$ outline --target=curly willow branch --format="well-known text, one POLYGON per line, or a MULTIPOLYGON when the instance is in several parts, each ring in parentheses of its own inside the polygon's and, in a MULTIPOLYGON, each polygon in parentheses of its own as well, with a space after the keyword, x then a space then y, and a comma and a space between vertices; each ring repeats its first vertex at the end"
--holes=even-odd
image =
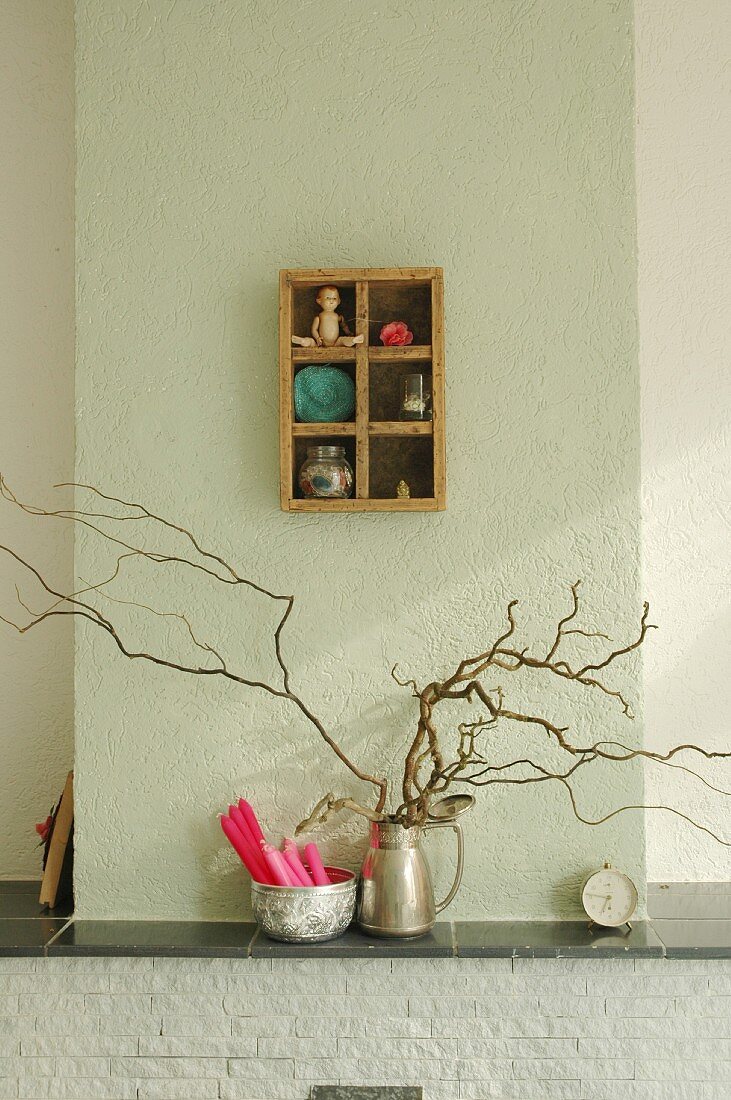
MULTIPOLYGON (((20 501, 0 473, 0 496, 31 516, 53 517, 87 527, 109 542, 127 551, 118 558, 114 575, 95 585, 88 585, 80 593, 68 594, 52 589, 33 565, 3 543, 0 549, 33 575, 55 602, 44 612, 22 625, 1 615, 2 620, 23 634, 53 616, 74 615, 86 619, 109 635, 121 653, 130 659, 138 659, 189 674, 206 676, 217 675, 242 685, 262 690, 275 697, 288 700, 297 708, 344 764, 357 778, 373 785, 378 790, 377 811, 383 810, 387 796, 387 780, 371 774, 358 767, 345 753, 328 732, 323 723, 290 686, 290 673, 282 653, 281 643, 282 633, 294 605, 294 597, 277 594, 240 575, 228 561, 204 548, 191 532, 182 526, 157 515, 140 504, 106 494, 93 486, 80 483, 63 483, 64 487, 72 486, 90 491, 100 498, 129 509, 136 509, 139 514, 120 517, 106 512, 95 513, 79 509, 46 510, 20 501), (220 664, 214 668, 187 664, 146 652, 129 649, 112 622, 91 604, 79 598, 80 594, 97 591, 117 576, 123 560, 136 557, 146 559, 156 565, 174 563, 205 574, 221 583, 245 586, 285 606, 274 633, 275 654, 283 676, 283 687, 279 688, 264 681, 253 680, 237 674, 229 669, 218 652, 209 643, 200 643, 187 626, 195 644, 215 656, 220 664), (224 576, 216 569, 184 556, 151 552, 113 535, 95 523, 95 519, 152 523, 181 534, 201 557, 224 570, 224 576)), ((142 604, 137 604, 156 615, 170 614, 187 622, 184 616, 158 612, 142 604)))
MULTIPOLYGON (((108 577, 67 594, 54 590, 35 567, 5 544, 0 549, 33 575, 52 600, 43 612, 33 612, 17 591, 19 606, 28 614, 27 621, 18 623, 0 614, 0 619, 23 634, 52 617, 74 615, 105 631, 123 655, 193 675, 218 676, 292 702, 355 777, 372 785, 378 793, 374 810, 348 797, 336 798, 331 792, 321 799, 297 831, 310 829, 344 808, 375 821, 385 820, 388 781, 357 766, 341 749, 312 710, 291 688, 291 674, 282 652, 282 634, 294 606, 294 597, 277 594, 241 575, 226 559, 207 549, 188 529, 150 511, 141 504, 108 494, 89 484, 63 483, 89 492, 119 509, 93 511, 75 508, 50 511, 20 502, 0 474, 0 496, 29 515, 63 520, 85 527, 117 548, 116 566, 108 577), (105 590, 120 575, 123 565, 134 558, 147 560, 153 567, 172 564, 201 573, 224 585, 242 585, 284 606, 273 634, 275 656, 282 675, 282 686, 244 677, 229 668, 219 649, 197 634, 183 612, 157 610, 145 604, 121 600, 105 590), (90 594, 138 607, 159 618, 179 620, 206 663, 185 662, 131 648, 108 616, 82 597, 90 594), (146 524, 182 537, 195 555, 151 551, 102 527, 106 523, 146 524)), ((575 817, 587 825, 599 825, 628 810, 660 809, 678 816, 725 845, 730 843, 670 806, 623 806, 595 822, 581 815, 569 780, 582 767, 601 760, 619 763, 641 758, 686 772, 717 793, 728 795, 687 765, 669 762, 680 752, 693 752, 708 760, 731 757, 729 752, 712 752, 692 744, 677 745, 664 754, 631 748, 619 741, 606 740, 587 746, 574 743, 569 729, 541 714, 524 713, 506 706, 504 687, 487 688, 481 678, 492 669, 505 673, 542 671, 617 703, 624 717, 633 719, 632 707, 621 691, 605 681, 604 674, 642 645, 650 629, 648 604, 644 604, 636 636, 625 645, 614 646, 602 658, 576 666, 561 653, 569 635, 610 643, 607 634, 580 625, 580 580, 570 586, 570 607, 558 622, 551 642, 541 658, 510 643, 518 629, 515 611, 519 601, 510 600, 506 613, 507 624, 494 641, 475 656, 463 658, 445 679, 433 680, 421 689, 414 677, 401 678, 394 664, 390 675, 419 702, 416 730, 405 754, 400 806, 387 817, 408 826, 424 821, 432 799, 456 782, 476 786, 559 782, 567 789, 575 817), (527 756, 501 765, 490 760, 489 745, 497 729, 521 728, 539 734, 573 760, 565 771, 547 769, 527 756), (477 698, 485 710, 474 722, 459 721, 446 750, 437 723, 448 702, 473 703, 477 698), (516 776, 504 774, 519 766, 533 770, 531 775, 516 776)))

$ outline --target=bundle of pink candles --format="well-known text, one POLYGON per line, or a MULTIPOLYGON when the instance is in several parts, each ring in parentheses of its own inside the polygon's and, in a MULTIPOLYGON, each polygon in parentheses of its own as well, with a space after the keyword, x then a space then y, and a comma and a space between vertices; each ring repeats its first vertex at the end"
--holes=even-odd
POLYGON ((331 881, 325 870, 316 844, 310 843, 304 846, 305 865, 294 841, 289 838, 284 838, 281 851, 267 842, 252 806, 242 798, 237 805, 230 805, 228 815, 222 815, 220 820, 223 831, 253 879, 258 882, 268 885, 294 887, 330 886, 331 881))

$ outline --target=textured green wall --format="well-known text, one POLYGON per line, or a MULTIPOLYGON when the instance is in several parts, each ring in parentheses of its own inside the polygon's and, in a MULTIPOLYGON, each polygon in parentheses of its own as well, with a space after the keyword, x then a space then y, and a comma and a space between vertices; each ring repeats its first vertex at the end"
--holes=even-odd
MULTIPOLYGON (((187 524, 261 583, 299 596, 286 647, 298 686, 353 755, 379 769, 396 759, 414 722, 413 701, 388 678, 395 659, 420 681, 444 672, 499 631, 507 598, 519 596, 526 640, 540 647, 566 605, 566 585, 581 575, 592 622, 619 638, 632 629, 638 607, 638 400, 636 342, 631 10, 629 0, 447 3, 437 0, 340 4, 78 0, 78 289, 77 474, 187 524), (439 515, 295 516, 278 511, 276 316, 278 267, 443 265, 446 291, 449 508, 439 515)), ((290 828, 326 790, 365 795, 292 710, 263 696, 127 661, 83 623, 77 633, 78 902, 82 916, 233 917, 249 912, 243 877, 224 844, 214 816, 236 792, 249 794, 275 830, 290 828)), ((466 884, 452 912, 461 917, 575 916, 578 879, 606 856, 643 880, 643 822, 635 812, 594 830, 575 823, 561 786, 488 787, 469 823, 466 884)), ((173 570, 130 568, 113 593, 191 616, 201 636, 220 643, 242 671, 270 667, 265 638, 272 612, 254 596, 230 598, 173 570)), ((541 683, 503 684, 513 701, 541 703, 583 743, 608 736, 637 739, 641 732, 601 700, 541 683)), ((581 808, 591 816, 642 798, 642 773, 625 768, 588 774, 578 789, 581 808)), ((359 822, 341 821, 322 836, 329 854, 356 863, 364 832, 359 822)), ((530 755, 556 762, 544 740, 511 732, 496 739, 495 760, 530 755)), ((84 537, 78 542, 77 570, 87 582, 106 574, 110 558, 84 537)), ((105 603, 137 640, 154 644, 129 608, 105 603)), ((179 621, 157 619, 158 644, 184 647, 179 621)), ((451 852, 435 841, 431 850, 441 883, 449 875, 451 852)), ((637 699, 639 663, 632 661, 617 682, 637 699)))

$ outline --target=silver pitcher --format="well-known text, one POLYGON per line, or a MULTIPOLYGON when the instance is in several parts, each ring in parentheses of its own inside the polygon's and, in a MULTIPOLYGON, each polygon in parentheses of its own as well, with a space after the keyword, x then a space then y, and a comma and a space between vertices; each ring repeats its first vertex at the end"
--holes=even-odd
POLYGON ((430 816, 437 819, 409 828, 390 822, 372 822, 370 826, 370 844, 362 867, 356 920, 362 930, 371 935, 385 937, 415 937, 425 934, 433 927, 437 915, 454 899, 461 882, 464 859, 464 841, 460 824, 452 818, 469 807, 473 800, 468 796, 456 796, 437 803, 430 816), (436 902, 428 863, 421 849, 422 833, 435 828, 452 828, 457 836, 457 867, 454 881, 446 897, 440 903, 436 902))

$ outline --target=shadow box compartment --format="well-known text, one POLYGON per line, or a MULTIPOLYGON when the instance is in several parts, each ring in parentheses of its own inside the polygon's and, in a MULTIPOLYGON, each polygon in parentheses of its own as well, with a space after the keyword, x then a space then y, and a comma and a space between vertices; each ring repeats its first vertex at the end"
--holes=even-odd
MULTIPOLYGON (((315 361, 312 357, 307 360, 293 362, 293 378, 302 370, 309 366, 321 367, 327 363, 348 375, 356 389, 356 407, 347 421, 330 422, 336 425, 336 432, 343 431, 348 424, 355 432, 357 408, 356 361, 351 362, 339 360, 315 361)), ((297 420, 293 405, 292 411, 293 423, 293 432, 300 434, 307 432, 308 422, 297 420)), ((327 421, 318 425, 315 434, 320 434, 321 430, 325 430, 327 421)), ((313 349, 303 349, 311 353, 313 349)))
MULTIPOLYGON (((382 421, 393 423, 399 421, 404 380, 406 376, 413 374, 421 374, 425 376, 425 384, 431 392, 432 386, 432 364, 430 359, 423 360, 377 361, 371 362, 369 372, 369 419, 372 423, 382 421)), ((406 435, 410 424, 426 425, 433 421, 401 421, 406 435)))
MULTIPOLYGON (((346 458, 354 472, 354 480, 353 497, 357 492, 357 470, 355 440, 354 435, 333 435, 329 436, 319 435, 311 436, 296 436, 293 451, 293 458, 292 481, 295 494, 300 501, 304 499, 298 483, 299 470, 307 458, 307 451, 309 447, 318 446, 336 446, 344 448, 346 458)), ((321 503, 321 501, 313 501, 313 503, 321 503)))
MULTIPOLYGON (((384 323, 392 321, 405 321, 414 335, 413 346, 424 346, 432 344, 432 299, 431 284, 413 283, 384 282, 372 284, 369 288, 369 344, 373 347, 383 347, 379 335, 384 323)), ((393 348, 394 353, 399 349, 393 348)))
MULTIPOLYGON (((354 282, 343 282, 336 279, 329 280, 324 279, 314 285, 292 286, 292 311, 290 336, 310 337, 313 320, 321 311, 315 299, 322 285, 336 285, 341 299, 338 311, 344 318, 352 334, 356 332, 356 307, 354 282)), ((317 356, 326 355, 328 349, 318 349, 314 351, 317 356)), ((347 349, 353 362, 355 358, 353 350, 347 349)), ((311 354, 313 349, 300 349, 304 352, 311 354)), ((346 349, 336 349, 336 355, 346 349)))
POLYGON ((370 456, 370 497, 376 499, 396 499, 396 487, 403 479, 409 486, 411 500, 434 498, 434 471, 431 439, 426 436, 407 437, 397 436, 371 437, 370 456))

